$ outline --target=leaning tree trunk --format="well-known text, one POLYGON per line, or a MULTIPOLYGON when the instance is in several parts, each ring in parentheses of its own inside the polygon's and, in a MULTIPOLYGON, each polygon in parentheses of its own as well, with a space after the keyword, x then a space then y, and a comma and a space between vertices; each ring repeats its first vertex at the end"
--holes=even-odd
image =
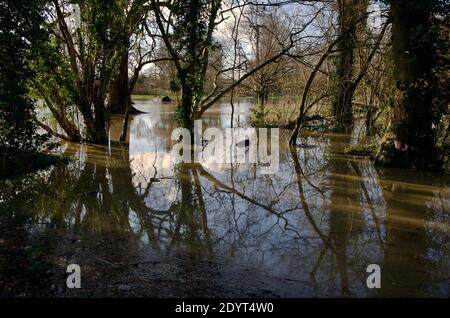
MULTIPOLYGON (((432 70, 434 66, 433 38, 431 18, 432 0, 415 1, 401 0, 392 0, 391 5, 393 24, 393 46, 394 76, 396 84, 396 91, 391 123, 393 139, 390 143, 391 155, 396 161, 400 161, 419 168, 434 166, 436 162, 435 132, 433 126, 433 115, 431 90, 432 82, 432 70)), ((385 142, 382 151, 389 151, 387 146, 390 142, 385 142)))

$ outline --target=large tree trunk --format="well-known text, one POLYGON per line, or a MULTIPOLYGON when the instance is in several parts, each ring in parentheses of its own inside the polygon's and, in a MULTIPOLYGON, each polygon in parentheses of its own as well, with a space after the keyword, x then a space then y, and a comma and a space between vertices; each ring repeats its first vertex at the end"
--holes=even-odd
POLYGON ((194 119, 198 119, 193 112, 195 103, 194 99, 195 97, 194 91, 189 84, 182 84, 182 92, 181 101, 177 108, 176 113, 176 118, 177 122, 180 126, 188 129, 192 131, 194 127, 194 119))
POLYGON ((394 75, 396 83, 396 90, 395 99, 391 121, 393 137, 393 144, 395 148, 395 156, 400 157, 409 164, 418 167, 428 167, 436 163, 436 150, 434 137, 432 101, 432 97, 430 92, 432 71, 434 65, 433 40, 431 29, 431 0, 418 1, 392 0, 391 4, 393 23, 393 43, 394 75))
POLYGON ((101 94, 96 102, 94 106, 95 110, 95 138, 93 135, 89 136, 92 143, 106 144, 108 138, 107 136, 107 132, 105 112, 105 107, 104 96, 101 94))
POLYGON ((128 63, 129 56, 127 51, 122 58, 119 73, 116 79, 112 83, 110 88, 109 99, 109 109, 112 114, 125 114, 128 100, 130 92, 129 91, 128 63))
MULTIPOLYGON (((338 20, 340 41, 338 42, 337 47, 339 54, 337 58, 335 80, 335 86, 333 94, 333 115, 335 116, 336 126, 337 130, 347 130, 351 129, 353 121, 352 103, 355 90, 353 86, 355 63, 355 50, 357 46, 357 40, 361 32, 358 32, 358 22, 367 12, 368 0, 339 0, 338 5, 338 9, 339 15, 338 20)), ((365 27, 365 22, 360 24, 365 27)))

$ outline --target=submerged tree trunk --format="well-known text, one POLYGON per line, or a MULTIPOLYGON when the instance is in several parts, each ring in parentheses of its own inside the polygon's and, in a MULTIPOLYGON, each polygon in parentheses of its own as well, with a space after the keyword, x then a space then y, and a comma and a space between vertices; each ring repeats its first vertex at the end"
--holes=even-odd
MULTIPOLYGON (((93 143, 101 144, 105 144, 107 141, 107 118, 105 102, 106 96, 106 92, 108 85, 100 83, 95 86, 93 96, 92 104, 93 112, 93 116, 91 111, 91 107, 84 106, 89 110, 82 113, 86 127, 86 141, 93 143)), ((85 99, 89 100, 88 96, 85 96, 84 100, 85 99)), ((101 82, 101 79, 98 81, 101 82)))
MULTIPOLYGON (((336 64, 335 85, 333 95, 333 114, 335 117, 336 129, 345 131, 351 129, 353 121, 353 111, 352 103, 355 90, 353 83, 355 67, 355 50, 358 44, 358 37, 362 34, 358 32, 358 21, 367 14, 368 0, 340 0, 338 3, 338 9, 339 15, 338 20, 340 40, 337 45, 339 53, 336 64)), ((365 27, 365 22, 361 24, 365 27)))
POLYGON ((131 95, 129 95, 127 100, 125 108, 126 106, 125 114, 123 122, 121 135, 120 137, 120 141, 124 142, 127 138, 129 122, 129 115, 133 113, 134 112, 132 108, 131 95))
POLYGON ((89 135, 88 138, 90 142, 95 143, 103 144, 107 142, 107 123, 105 115, 105 102, 102 100, 98 100, 94 106, 95 110, 95 133, 89 135))
POLYGON ((431 18, 432 0, 422 1, 392 0, 391 4, 393 23, 393 46, 394 76, 396 83, 396 92, 391 121, 392 137, 384 141, 381 150, 382 157, 380 161, 388 163, 396 162, 410 165, 420 168, 430 167, 436 164, 435 130, 433 126, 433 115, 431 90, 432 82, 432 71, 435 61, 434 45, 431 18))

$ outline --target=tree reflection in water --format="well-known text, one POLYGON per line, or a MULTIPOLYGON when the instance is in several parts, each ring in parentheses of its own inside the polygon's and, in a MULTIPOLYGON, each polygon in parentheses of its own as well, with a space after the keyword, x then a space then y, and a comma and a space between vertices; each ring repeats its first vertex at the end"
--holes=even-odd
MULTIPOLYGON (((343 156, 342 151, 351 141, 350 137, 335 135, 311 135, 302 137, 301 148, 287 148, 287 134, 281 134, 280 171, 275 175, 261 175, 257 166, 248 164, 218 165, 185 164, 173 165, 170 159, 172 122, 168 114, 136 115, 131 124, 129 145, 112 142, 110 147, 69 145, 66 152, 80 159, 69 164, 55 167, 33 179, 33 185, 15 196, 13 190, 18 188, 14 183, 2 185, 2 211, 8 211, 9 221, 1 220, 3 227, 11 226, 20 219, 25 226, 25 237, 17 242, 18 246, 39 244, 41 237, 51 238, 46 242, 53 267, 51 278, 57 286, 55 293, 59 295, 78 295, 63 288, 65 266, 71 262, 80 263, 86 276, 84 294, 107 295, 196 296, 200 295, 327 296, 365 296, 444 295, 450 289, 446 281, 450 267, 448 254, 449 186, 447 178, 429 174, 418 175, 416 180, 405 180, 407 173, 386 169, 377 171, 370 161, 343 156), (372 263, 380 264, 382 269, 382 290, 369 290, 366 286, 366 266, 372 263)), ((229 122, 212 115, 206 126, 229 122)), ((9 293, 19 293, 16 285, 9 293)))

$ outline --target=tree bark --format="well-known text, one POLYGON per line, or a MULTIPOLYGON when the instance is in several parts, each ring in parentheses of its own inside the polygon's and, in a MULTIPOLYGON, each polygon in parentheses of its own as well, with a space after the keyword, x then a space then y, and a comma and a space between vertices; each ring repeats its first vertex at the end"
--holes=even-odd
POLYGON ((340 41, 338 42, 337 47, 339 54, 337 58, 336 69, 334 94, 333 99, 333 115, 335 116, 336 128, 341 131, 347 131, 351 129, 353 122, 353 107, 352 103, 355 90, 353 87, 353 82, 355 66, 355 50, 357 46, 357 40, 359 36, 358 31, 358 19, 367 14, 367 8, 368 4, 367 0, 339 0, 338 7, 339 16, 338 20, 340 41))
POLYGON ((127 51, 122 58, 120 66, 119 73, 116 79, 112 83, 110 88, 109 99, 109 107, 110 113, 115 114, 125 114, 126 110, 129 92, 129 88, 128 65, 129 55, 127 51))
POLYGON ((105 112, 105 106, 104 95, 100 94, 97 99, 94 105, 95 113, 95 134, 89 134, 89 138, 91 142, 96 143, 103 144, 107 142, 107 132, 105 112))
POLYGON ((398 151, 397 155, 403 156, 409 164, 418 167, 425 167, 435 164, 436 159, 435 133, 432 126, 433 122, 432 97, 431 92, 432 70, 434 66, 433 38, 431 30, 432 25, 431 20, 432 0, 422 1, 392 0, 391 5, 393 24, 393 46, 394 76, 396 84, 396 91, 391 123, 393 135, 394 147, 398 151))

